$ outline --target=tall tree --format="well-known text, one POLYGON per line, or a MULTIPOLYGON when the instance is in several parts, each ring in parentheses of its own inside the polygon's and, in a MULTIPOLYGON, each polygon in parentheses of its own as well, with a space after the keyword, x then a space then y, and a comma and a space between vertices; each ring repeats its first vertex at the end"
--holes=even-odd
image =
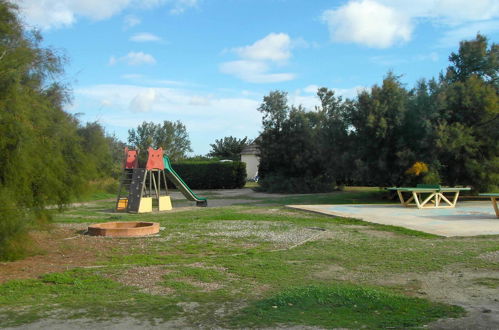
POLYGON ((338 185, 346 184, 349 180, 351 170, 350 161, 350 151, 351 145, 348 130, 349 123, 348 118, 349 107, 351 106, 351 101, 344 102, 342 97, 336 97, 334 91, 324 87, 318 89, 317 94, 321 104, 315 108, 319 116, 319 139, 317 152, 322 155, 329 155, 329 157, 324 157, 323 161, 326 167, 325 171, 327 176, 338 185))
POLYGON ((222 139, 216 139, 214 144, 210 144, 211 150, 207 155, 211 157, 216 157, 222 159, 227 159, 236 161, 240 160, 240 156, 243 149, 247 146, 253 142, 246 137, 239 139, 235 137, 229 136, 222 139))
POLYGON ((452 53, 449 58, 451 65, 447 68, 445 76, 441 76, 439 98, 445 100, 441 114, 441 120, 438 126, 438 155, 443 167, 442 174, 447 182, 451 184, 466 184, 471 185, 480 190, 486 190, 499 186, 499 146, 497 142, 499 138, 499 87, 498 83, 499 63, 499 45, 495 44, 489 45, 486 37, 478 34, 474 40, 461 41, 458 53, 452 53))
POLYGON ((260 152, 260 163, 259 167, 260 185, 269 191, 306 192, 328 191, 332 189, 332 179, 327 175, 326 164, 323 160, 324 155, 318 152, 319 140, 320 116, 317 111, 307 111, 301 106, 294 106, 288 107, 286 93, 278 91, 274 91, 264 97, 263 102, 258 110, 264 114, 262 122, 263 130, 257 140, 260 152))
POLYGON ((410 152, 403 138, 403 126, 408 105, 408 93, 402 85, 398 77, 390 72, 383 81, 382 86, 374 85, 370 91, 363 91, 359 94, 357 104, 350 115, 354 132, 356 160, 356 179, 368 184, 382 186, 399 184, 403 178, 403 169, 410 167, 410 152))
POLYGON ((17 8, 8 1, 0 0, 0 110, 0 155, 0 233, 0 258, 16 258, 16 248, 26 241, 22 236, 26 233, 27 224, 46 217, 44 210, 46 205, 54 204, 63 205, 80 192, 89 176, 88 158, 81 145, 81 138, 78 134, 78 121, 62 109, 69 99, 67 89, 56 80, 63 74, 63 58, 50 49, 40 47, 42 38, 39 33, 25 31, 17 16, 17 8))
POLYGON ((129 133, 128 142, 135 147, 143 151, 146 151, 148 147, 158 148, 161 147, 168 156, 174 161, 187 157, 187 153, 192 151, 188 133, 184 124, 179 121, 173 122, 169 121, 165 121, 161 124, 156 124, 152 122, 144 122, 135 129, 131 129, 127 132, 129 133))

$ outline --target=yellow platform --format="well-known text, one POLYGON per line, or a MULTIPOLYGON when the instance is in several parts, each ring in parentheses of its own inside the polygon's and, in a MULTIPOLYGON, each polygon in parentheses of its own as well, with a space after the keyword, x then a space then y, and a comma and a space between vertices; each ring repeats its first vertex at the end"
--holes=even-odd
POLYGON ((152 212, 152 197, 143 197, 142 199, 141 197, 139 208, 137 213, 147 213, 152 212))
POLYGON ((165 211, 172 210, 172 205, 170 196, 160 196, 159 199, 158 203, 158 207, 159 211, 165 211))

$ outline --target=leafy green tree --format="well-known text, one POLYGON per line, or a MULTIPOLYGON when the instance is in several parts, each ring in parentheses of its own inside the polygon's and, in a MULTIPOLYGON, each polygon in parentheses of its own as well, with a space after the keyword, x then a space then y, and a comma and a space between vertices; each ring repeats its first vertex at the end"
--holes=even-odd
POLYGON ((450 82, 455 82, 459 81, 463 82, 472 76, 480 77, 483 81, 494 86, 499 91, 499 77, 498 73, 499 61, 499 45, 494 43, 489 47, 488 39, 484 35, 478 34, 474 40, 461 41, 458 53, 451 53, 449 60, 452 64, 447 68, 445 76, 443 80, 450 82))
POLYGON ((128 142, 136 148, 145 153, 148 147, 159 148, 160 146, 172 161, 177 161, 180 159, 186 158, 188 152, 192 152, 190 140, 185 125, 179 121, 173 122, 169 121, 165 121, 161 124, 156 124, 152 122, 144 122, 135 129, 131 129, 127 132, 129 133, 128 142))
POLYGON ((229 136, 222 139, 216 139, 214 144, 210 144, 211 150, 208 154, 208 156, 223 159, 227 159, 231 160, 236 161, 240 160, 240 154, 244 148, 253 142, 246 137, 239 139, 235 137, 229 136))
POLYGON ((438 96, 443 102, 438 130, 437 142, 439 159, 442 164, 442 175, 449 184, 461 184, 470 185, 479 190, 497 189, 499 185, 499 146, 497 142, 499 137, 499 93, 498 82, 499 60, 499 45, 493 44, 489 46, 487 38, 479 34, 474 40, 461 41, 458 53, 452 53, 449 59, 452 63, 447 69, 445 76, 441 76, 440 86, 438 96))
POLYGON ((323 155, 318 151, 319 139, 320 116, 318 112, 310 112, 299 106, 287 106, 287 94, 279 91, 274 91, 264 98, 263 103, 258 109, 263 115, 263 131, 257 141, 260 152, 260 163, 259 167, 260 183, 262 189, 272 192, 310 192, 327 191, 332 189, 332 180, 327 174, 323 160, 323 155))
POLYGON ((337 185, 342 185, 348 183, 351 175, 351 154, 349 151, 352 147, 348 129, 349 125, 348 114, 352 105, 351 101, 346 102, 340 97, 336 97, 334 91, 324 87, 318 89, 317 94, 321 104, 315 108, 319 116, 318 133, 319 137, 317 154, 323 155, 323 162, 325 165, 325 175, 337 185))
POLYGON ((191 144, 187 130, 184 124, 180 121, 172 122, 168 121, 164 121, 161 127, 157 132, 156 141, 156 147, 162 147, 166 154, 174 161, 186 158, 188 152, 192 152, 191 144))
POLYGON ((105 132, 104 128, 97 122, 91 122, 93 123, 88 123, 84 126, 79 127, 78 133, 81 138, 82 149, 86 151, 89 162, 91 166, 91 174, 92 178, 97 178, 108 177, 112 174, 113 162, 111 151, 111 146, 105 132))
POLYGON ((26 238, 26 233, 31 223, 47 219, 46 206, 55 204, 62 206, 82 191, 91 173, 90 162, 81 144, 82 140, 78 133, 79 122, 63 110, 64 106, 69 100, 67 89, 56 80, 63 74, 63 58, 50 49, 40 47, 42 38, 39 33, 25 31, 17 16, 17 8, 8 1, 0 0, 0 109, 0 172, 0 258, 12 259, 21 256, 26 238))
POLYGON ((405 118, 408 107, 408 93, 399 80, 392 72, 385 77, 381 86, 375 85, 368 91, 362 91, 358 96, 358 100, 350 115, 353 131, 354 144, 355 148, 351 150, 356 154, 355 165, 355 180, 365 184, 383 186, 399 184, 403 179, 403 169, 410 168, 411 151, 404 139, 404 126, 405 118))

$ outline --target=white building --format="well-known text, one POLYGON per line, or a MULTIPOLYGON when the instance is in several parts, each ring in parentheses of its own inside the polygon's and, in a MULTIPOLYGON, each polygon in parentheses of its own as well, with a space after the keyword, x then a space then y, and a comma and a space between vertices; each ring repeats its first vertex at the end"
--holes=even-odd
POLYGON ((252 144, 247 146, 242 150, 241 155, 241 161, 246 163, 246 165, 247 179, 251 179, 255 178, 258 174, 258 168, 260 160, 259 156, 258 155, 258 146, 254 143, 252 144))

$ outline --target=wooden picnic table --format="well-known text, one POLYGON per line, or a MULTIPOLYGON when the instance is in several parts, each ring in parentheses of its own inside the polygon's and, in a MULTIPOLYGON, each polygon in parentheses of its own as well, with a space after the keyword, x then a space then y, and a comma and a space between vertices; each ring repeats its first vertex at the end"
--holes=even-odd
POLYGON ((458 188, 442 187, 438 185, 419 185, 416 187, 391 187, 386 189, 397 191, 398 196, 402 205, 406 207, 413 205, 417 206, 419 209, 426 208, 451 208, 455 207, 460 193, 462 191, 467 191, 472 188, 458 188), (451 196, 446 196, 443 194, 448 194, 451 196), (409 196, 405 198, 404 194, 409 196))
POLYGON ((479 196, 490 197, 492 204, 496 214, 497 218, 499 218, 499 208, 497 204, 497 202, 499 198, 499 193, 485 193, 483 194, 479 194, 479 196))

